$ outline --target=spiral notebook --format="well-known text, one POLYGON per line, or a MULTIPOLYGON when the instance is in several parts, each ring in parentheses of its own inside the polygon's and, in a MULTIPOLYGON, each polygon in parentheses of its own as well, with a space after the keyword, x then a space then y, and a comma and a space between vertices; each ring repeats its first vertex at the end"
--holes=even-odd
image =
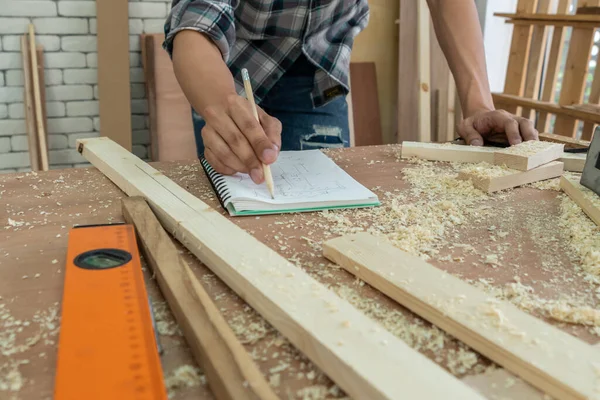
POLYGON ((231 176, 222 175, 216 172, 204 158, 200 161, 223 207, 233 216, 271 214, 314 211, 327 209, 368 207, 381 205, 375 194, 359 183, 338 166, 320 150, 281 152, 276 162, 271 167, 275 189, 275 199, 271 198, 265 184, 255 185, 248 175, 239 173, 231 176))

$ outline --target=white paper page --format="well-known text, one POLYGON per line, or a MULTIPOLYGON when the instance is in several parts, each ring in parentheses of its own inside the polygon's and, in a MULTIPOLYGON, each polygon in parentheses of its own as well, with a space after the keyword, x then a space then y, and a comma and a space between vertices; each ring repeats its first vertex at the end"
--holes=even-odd
POLYGON ((231 176, 223 176, 231 195, 230 201, 241 200, 251 200, 271 204, 318 203, 325 203, 334 201, 375 200, 376 195, 356 181, 319 150, 308 150, 304 151, 291 151, 281 152, 276 162, 271 167, 275 188, 275 199, 271 199, 266 184, 256 185, 247 174, 238 174, 231 176))

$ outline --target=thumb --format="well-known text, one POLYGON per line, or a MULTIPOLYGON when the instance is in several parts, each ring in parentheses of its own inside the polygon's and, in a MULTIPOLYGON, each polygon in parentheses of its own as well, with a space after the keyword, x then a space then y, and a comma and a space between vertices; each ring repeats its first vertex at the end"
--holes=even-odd
POLYGON ((482 137, 480 133, 476 130, 470 122, 472 120, 468 119, 461 122, 457 130, 460 136, 465 139, 468 145, 477 146, 482 146, 484 142, 482 137))

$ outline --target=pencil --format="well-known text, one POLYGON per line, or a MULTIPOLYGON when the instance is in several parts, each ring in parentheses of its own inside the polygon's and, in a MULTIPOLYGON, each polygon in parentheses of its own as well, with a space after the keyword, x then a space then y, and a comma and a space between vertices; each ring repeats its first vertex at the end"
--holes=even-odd
MULTIPOLYGON (((257 107, 255 102, 251 84, 249 77, 248 70, 244 67, 241 72, 244 84, 245 91, 246 93, 246 97, 251 104, 254 117, 260 122, 258 114, 257 107)), ((274 184, 271 171, 270 166, 262 163, 263 169, 263 173, 265 178, 265 182, 271 196, 274 200, 274 184)))

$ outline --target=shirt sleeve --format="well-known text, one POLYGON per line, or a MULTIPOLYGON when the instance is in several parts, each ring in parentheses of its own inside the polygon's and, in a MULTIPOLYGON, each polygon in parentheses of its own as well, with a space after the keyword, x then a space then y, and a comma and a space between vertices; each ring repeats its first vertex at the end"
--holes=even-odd
POLYGON ((208 35, 219 49, 226 63, 227 61, 236 36, 234 18, 234 10, 237 5, 238 0, 173 0, 172 7, 165 24, 165 41, 163 46, 172 57, 174 36, 182 30, 194 30, 208 35))

